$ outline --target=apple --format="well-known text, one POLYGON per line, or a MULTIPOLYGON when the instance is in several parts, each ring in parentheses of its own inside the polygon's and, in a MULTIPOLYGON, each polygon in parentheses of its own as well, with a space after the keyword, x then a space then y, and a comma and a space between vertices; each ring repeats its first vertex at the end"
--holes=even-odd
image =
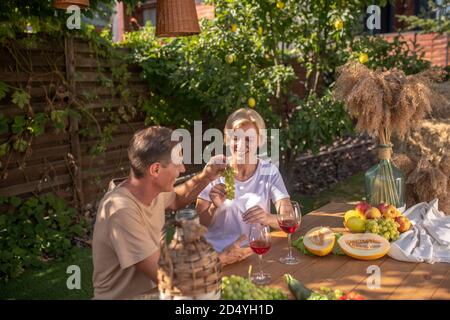
POLYGON ((364 215, 367 210, 371 208, 371 205, 368 203, 364 201, 363 201, 359 203, 358 203, 355 208, 355 210, 359 211, 360 213, 364 215))
POLYGON ((370 207, 365 213, 365 217, 368 219, 377 219, 381 217, 382 216, 380 211, 379 209, 375 207, 370 207))
POLYGON ((411 226, 411 222, 410 221, 407 217, 403 216, 397 216, 395 219, 395 220, 398 224, 399 225, 398 230, 401 233, 405 232, 409 230, 411 226))
POLYGON ((383 213, 385 209, 390 205, 385 203, 381 203, 376 207, 381 211, 379 212, 383 213))
POLYGON ((384 218, 389 218, 394 219, 400 215, 400 214, 396 208, 396 207, 392 205, 388 205, 384 203, 383 203, 379 205, 378 208, 382 214, 384 218))

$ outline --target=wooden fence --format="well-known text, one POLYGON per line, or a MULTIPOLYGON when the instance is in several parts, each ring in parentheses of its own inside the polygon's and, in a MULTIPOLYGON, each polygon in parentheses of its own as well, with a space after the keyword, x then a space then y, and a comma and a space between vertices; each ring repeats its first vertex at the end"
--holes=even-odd
MULTIPOLYGON (((97 156, 92 155, 89 150, 99 139, 79 134, 88 124, 71 117, 66 131, 58 132, 49 127, 44 134, 33 138, 29 148, 25 153, 13 152, 10 156, 1 158, 0 195, 25 197, 52 191, 80 208, 99 199, 99 194, 104 191, 110 178, 127 175, 128 168, 126 151, 129 140, 133 132, 144 126, 144 116, 138 115, 126 123, 120 124, 114 132, 106 152, 97 156)), ((62 109, 67 108, 70 102, 70 97, 64 96, 64 92, 72 92, 79 96, 88 96, 83 107, 94 115, 100 127, 106 126, 109 112, 117 112, 121 102, 102 81, 102 75, 111 75, 112 65, 122 63, 118 60, 98 59, 94 49, 84 40, 68 38, 61 42, 40 43, 37 47, 21 47, 15 51, 6 47, 0 48, 0 81, 16 88, 23 88, 30 93, 31 98, 30 102, 33 112, 49 111, 49 99, 53 108, 62 109)), ((129 83, 131 102, 135 103, 139 96, 147 94, 147 85, 140 77, 140 70, 136 67, 130 67, 131 76, 129 83)), ((0 103, 0 112, 9 118, 25 114, 23 110, 13 103, 9 93, 0 103)), ((6 140, 7 136, 0 136, 0 144, 6 140)))

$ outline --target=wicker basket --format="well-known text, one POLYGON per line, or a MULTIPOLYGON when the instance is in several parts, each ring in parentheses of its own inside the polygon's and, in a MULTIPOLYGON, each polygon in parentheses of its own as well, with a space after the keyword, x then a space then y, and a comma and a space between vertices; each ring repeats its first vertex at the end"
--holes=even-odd
POLYGON ((220 299, 221 267, 218 255, 210 244, 204 239, 203 235, 206 229, 195 220, 187 220, 179 222, 177 228, 174 238, 171 243, 167 245, 164 236, 161 242, 161 254, 159 262, 158 277, 158 287, 161 299, 174 300, 188 299, 195 300, 205 300, 220 299))
POLYGON ((167 37, 186 36, 200 33, 200 30, 196 8, 195 0, 157 0, 157 13, 156 36, 161 37, 167 37))
POLYGON ((89 0, 54 0, 54 4, 52 5, 56 8, 61 9, 67 9, 69 6, 74 5, 84 8, 89 6, 89 0))

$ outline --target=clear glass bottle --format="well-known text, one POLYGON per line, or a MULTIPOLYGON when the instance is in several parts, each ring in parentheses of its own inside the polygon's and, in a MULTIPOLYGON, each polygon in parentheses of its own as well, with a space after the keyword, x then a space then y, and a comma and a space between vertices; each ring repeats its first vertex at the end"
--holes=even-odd
POLYGON ((402 171, 395 167, 390 159, 384 159, 368 170, 365 174, 365 181, 366 199, 372 206, 376 206, 382 203, 392 204, 398 208, 401 208, 405 206, 405 177, 402 171))

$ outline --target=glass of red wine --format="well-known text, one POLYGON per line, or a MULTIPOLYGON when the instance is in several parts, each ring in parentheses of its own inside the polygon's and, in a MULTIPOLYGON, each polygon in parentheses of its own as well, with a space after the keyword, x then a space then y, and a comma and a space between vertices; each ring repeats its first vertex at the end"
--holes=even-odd
POLYGON ((258 255, 259 259, 259 272, 252 275, 252 281, 256 284, 261 285, 268 284, 271 280, 270 274, 263 272, 262 265, 263 260, 262 256, 270 250, 271 244, 271 239, 270 230, 269 226, 258 224, 254 224, 250 226, 249 237, 249 241, 251 249, 258 255))
POLYGON ((291 236, 297 229, 300 225, 301 221, 301 212, 300 207, 298 203, 294 201, 283 201, 280 205, 277 213, 277 217, 278 223, 280 227, 288 236, 288 255, 279 259, 281 263, 290 265, 294 265, 299 263, 299 259, 293 255, 292 250, 291 240, 291 236))

